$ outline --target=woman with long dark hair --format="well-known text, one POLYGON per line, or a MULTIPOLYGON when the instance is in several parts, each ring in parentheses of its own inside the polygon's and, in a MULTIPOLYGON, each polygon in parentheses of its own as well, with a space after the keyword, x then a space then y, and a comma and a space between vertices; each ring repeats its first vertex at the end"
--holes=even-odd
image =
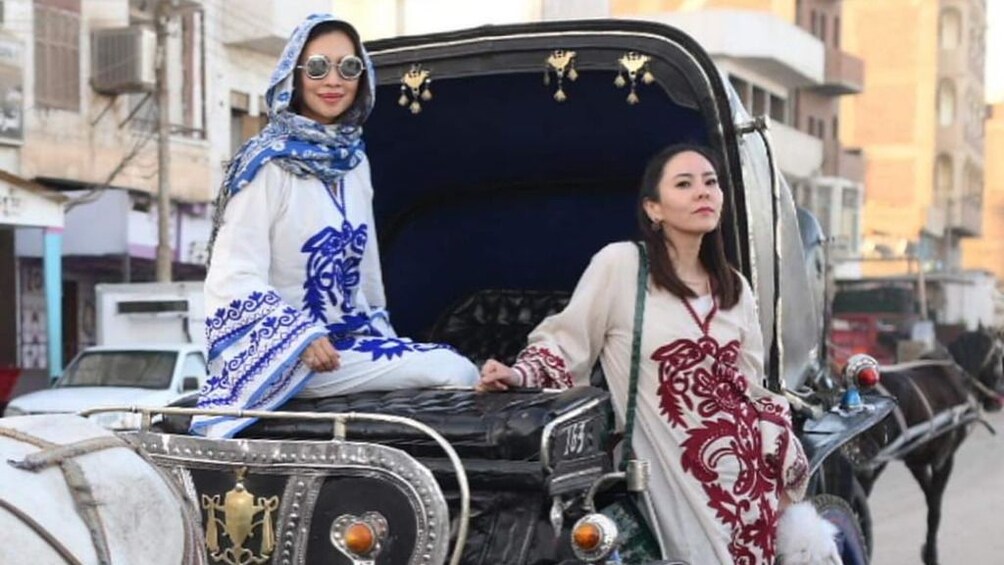
POLYGON ((624 452, 650 462, 653 470, 648 496, 667 555, 696 564, 773 563, 777 551, 776 535, 780 506, 803 497, 808 479, 807 458, 792 431, 787 402, 763 387, 763 346, 754 295, 749 285, 727 261, 720 222, 724 198, 715 155, 700 145, 676 145, 663 150, 650 161, 643 175, 637 209, 643 243, 622 242, 608 245, 593 257, 564 311, 545 320, 530 335, 528 344, 511 368, 492 360, 482 368, 481 390, 502 390, 512 387, 566 388, 587 383, 597 359, 602 365, 620 426, 632 415, 636 432, 624 452), (639 355, 632 355, 636 338, 639 355))
MULTIPOLYGON (((265 129, 242 146, 231 162, 217 200, 206 285, 207 329, 210 377, 200 394, 199 408, 273 409, 294 395, 317 397, 363 391, 475 384, 478 372, 472 363, 444 345, 418 343, 396 336, 387 314, 372 208, 373 189, 362 137, 362 126, 373 107, 375 89, 373 67, 353 26, 328 15, 312 15, 294 31, 271 78, 266 96, 270 121, 265 129)), ((192 431, 212 436, 230 436, 251 423, 250 419, 195 417, 192 431)))

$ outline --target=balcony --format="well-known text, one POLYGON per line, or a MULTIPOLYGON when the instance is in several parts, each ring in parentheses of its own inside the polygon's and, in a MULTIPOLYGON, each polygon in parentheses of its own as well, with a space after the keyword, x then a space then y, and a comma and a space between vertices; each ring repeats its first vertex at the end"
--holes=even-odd
POLYGON ((822 83, 813 89, 818 92, 830 96, 839 96, 859 93, 863 90, 864 82, 864 64, 863 60, 842 50, 827 46, 825 53, 825 64, 824 77, 822 83))
POLYGON ((772 122, 770 131, 771 137, 781 172, 787 177, 802 178, 807 178, 821 169, 823 161, 823 141, 779 122, 772 122))
POLYGON ((644 14, 646 18, 670 25, 683 31, 697 40, 716 61, 733 60, 755 72, 759 73, 787 88, 795 88, 817 86, 822 82, 824 74, 824 48, 822 43, 806 31, 771 14, 753 11, 710 9, 706 10, 667 12, 656 14, 644 14))
POLYGON ((222 40, 225 45, 252 50, 275 58, 281 54, 291 32, 307 16, 313 13, 323 13, 331 10, 331 2, 327 0, 301 0, 297 2, 280 2, 276 0, 242 0, 240 10, 245 16, 239 17, 222 17, 222 40))
POLYGON ((960 237, 970 237, 977 238, 982 235, 982 203, 980 198, 970 196, 955 201, 950 214, 950 227, 953 233, 960 237))
POLYGON ((843 178, 858 183, 863 183, 865 174, 865 160, 860 148, 845 148, 835 140, 828 140, 824 142, 822 172, 824 176, 843 178))

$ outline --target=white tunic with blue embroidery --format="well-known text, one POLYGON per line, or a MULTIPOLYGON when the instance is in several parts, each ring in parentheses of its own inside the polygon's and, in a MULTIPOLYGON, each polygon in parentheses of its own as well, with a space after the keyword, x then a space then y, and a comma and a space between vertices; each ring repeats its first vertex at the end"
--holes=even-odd
MULTIPOLYGON (((273 409, 293 395, 316 397, 363 391, 475 384, 479 374, 472 363, 444 345, 418 343, 396 336, 387 316, 372 206, 372 189, 368 162, 365 158, 330 189, 315 177, 299 177, 269 162, 227 204, 206 282, 207 330, 211 377, 200 395, 199 408, 273 409), (342 359, 339 370, 314 374, 300 359, 300 354, 314 339, 325 336, 332 340, 342 359)), ((193 431, 215 437, 228 437, 253 422, 249 419, 211 418, 194 418, 193 431)))

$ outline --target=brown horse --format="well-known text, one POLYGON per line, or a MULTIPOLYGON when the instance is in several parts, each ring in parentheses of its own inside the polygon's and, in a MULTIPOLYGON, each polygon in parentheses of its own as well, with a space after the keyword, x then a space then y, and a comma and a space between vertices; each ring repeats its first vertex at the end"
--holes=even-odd
POLYGON ((928 508, 926 541, 922 549, 922 558, 925 565, 937 565, 937 533, 940 522, 942 498, 953 467, 954 455, 975 422, 981 421, 981 410, 994 411, 1001 409, 1002 351, 1001 343, 993 333, 981 330, 962 333, 948 348, 949 359, 930 359, 898 365, 882 367, 880 391, 897 399, 898 407, 886 418, 867 433, 868 439, 884 446, 875 457, 857 470, 858 477, 866 492, 870 491, 889 460, 902 459, 923 490, 928 508))

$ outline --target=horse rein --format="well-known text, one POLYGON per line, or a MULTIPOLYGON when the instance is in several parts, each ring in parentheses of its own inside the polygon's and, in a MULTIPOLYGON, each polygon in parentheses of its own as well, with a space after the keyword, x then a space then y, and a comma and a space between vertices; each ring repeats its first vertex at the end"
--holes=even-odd
POLYGON ((4 499, 0 498, 0 507, 8 512, 18 519, 32 530, 43 540, 69 565, 84 565, 76 557, 47 530, 30 516, 8 501, 4 499))

